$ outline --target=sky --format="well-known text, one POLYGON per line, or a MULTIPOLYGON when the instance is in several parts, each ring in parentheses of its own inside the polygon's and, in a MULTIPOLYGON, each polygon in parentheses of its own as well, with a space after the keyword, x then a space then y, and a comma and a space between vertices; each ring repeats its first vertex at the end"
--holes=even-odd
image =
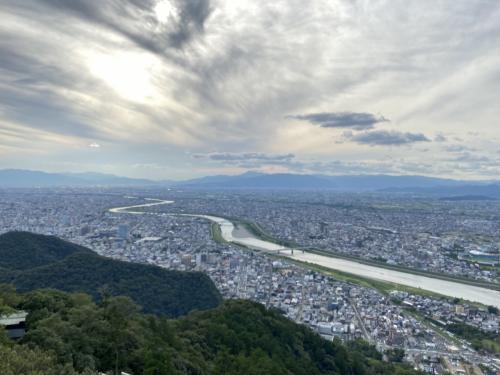
POLYGON ((181 179, 214 174, 237 174, 245 171, 338 174, 388 174, 421 175, 466 179, 494 179, 500 177, 500 1, 494 0, 123 0, 0 0, 0 168, 17 168, 61 172, 90 171, 155 179, 181 179))

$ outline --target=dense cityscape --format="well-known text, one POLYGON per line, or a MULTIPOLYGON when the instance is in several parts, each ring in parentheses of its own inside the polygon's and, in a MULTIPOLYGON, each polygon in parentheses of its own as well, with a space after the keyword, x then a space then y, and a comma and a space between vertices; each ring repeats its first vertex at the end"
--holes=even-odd
POLYGON ((281 241, 288 241, 304 248, 316 248, 417 269, 457 275, 493 283, 499 283, 498 255, 500 222, 499 202, 457 202, 404 195, 331 193, 327 192, 237 192, 113 189, 62 189, 5 189, 0 192, 0 233, 17 230, 54 235, 88 247, 104 256, 133 262, 154 264, 169 269, 206 272, 214 282, 225 299, 240 298, 254 300, 270 308, 278 309, 291 320, 307 325, 330 341, 336 337, 346 341, 363 338, 385 353, 404 348, 405 361, 426 372, 440 374, 445 372, 478 374, 498 371, 499 360, 497 347, 488 348, 466 340, 447 329, 451 325, 465 324, 487 334, 499 335, 499 309, 396 286, 379 288, 332 272, 325 272, 278 257, 226 243, 216 236, 217 226, 205 219, 178 214, 209 214, 235 218, 258 224, 265 232, 281 241), (173 204, 143 208, 145 215, 109 212, 110 208, 144 204, 143 196, 171 200, 173 204))

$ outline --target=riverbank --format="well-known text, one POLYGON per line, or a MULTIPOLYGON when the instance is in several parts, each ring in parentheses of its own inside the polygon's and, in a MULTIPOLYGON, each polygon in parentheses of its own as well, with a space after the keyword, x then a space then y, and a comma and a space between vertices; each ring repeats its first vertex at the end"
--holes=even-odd
POLYGON ((320 249, 303 247, 288 241, 281 241, 273 237, 265 231, 257 224, 241 220, 243 221, 238 221, 243 225, 254 235, 260 239, 266 241, 281 245, 285 247, 290 247, 298 250, 334 258, 343 259, 352 261, 380 268, 429 277, 449 281, 460 283, 493 290, 500 291, 500 285, 484 281, 473 280, 468 278, 428 271, 396 265, 392 265, 378 261, 349 255, 343 253, 320 249))
MULTIPOLYGON (((235 225, 232 221, 225 218, 213 215, 180 214, 178 215, 204 218, 218 225, 221 233, 212 230, 219 238, 227 242, 243 246, 250 249, 262 251, 288 259, 319 266, 338 271, 362 277, 424 290, 450 297, 459 298, 485 305, 500 307, 500 295, 499 291, 464 283, 460 280, 445 280, 431 276, 415 274, 410 272, 391 269, 379 266, 365 264, 357 260, 342 259, 315 253, 311 251, 299 250, 258 238, 252 230, 247 231, 253 236, 238 238, 233 236, 235 225)), ((172 201, 165 201, 157 200, 152 203, 111 209, 110 212, 123 213, 144 214, 144 211, 130 211, 130 209, 172 203, 172 201)))

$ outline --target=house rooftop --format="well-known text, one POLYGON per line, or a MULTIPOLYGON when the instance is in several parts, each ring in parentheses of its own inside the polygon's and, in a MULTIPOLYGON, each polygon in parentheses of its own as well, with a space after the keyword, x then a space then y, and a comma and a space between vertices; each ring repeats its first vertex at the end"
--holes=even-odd
POLYGON ((0 325, 7 326, 17 325, 25 321, 28 314, 27 312, 21 311, 17 311, 17 312, 10 314, 8 314, 0 315, 0 325))

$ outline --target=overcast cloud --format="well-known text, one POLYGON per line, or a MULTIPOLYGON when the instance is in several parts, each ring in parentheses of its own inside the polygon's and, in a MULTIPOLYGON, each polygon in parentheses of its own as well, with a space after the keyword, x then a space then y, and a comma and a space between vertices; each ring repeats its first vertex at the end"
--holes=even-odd
POLYGON ((291 118, 308 121, 313 124, 315 124, 325 128, 348 128, 358 130, 369 129, 373 128, 375 124, 390 121, 382 116, 377 116, 370 113, 336 112, 331 113, 317 113, 302 115, 287 116, 291 118))
POLYGON ((388 145, 398 146, 411 144, 419 142, 431 142, 425 135, 419 133, 401 132, 392 130, 392 131, 381 130, 379 131, 375 131, 365 132, 357 134, 351 136, 350 139, 360 144, 365 144, 374 146, 377 145, 387 146, 388 145))
POLYGON ((495 0, 314 0, 307 2, 300 0, 101 0, 0 0, 0 168, 26 168, 53 171, 96 171, 159 179, 184 178, 215 173, 240 173, 249 168, 267 172, 384 173, 421 174, 466 178, 489 178, 500 173, 498 146, 500 139, 500 3, 495 0))

